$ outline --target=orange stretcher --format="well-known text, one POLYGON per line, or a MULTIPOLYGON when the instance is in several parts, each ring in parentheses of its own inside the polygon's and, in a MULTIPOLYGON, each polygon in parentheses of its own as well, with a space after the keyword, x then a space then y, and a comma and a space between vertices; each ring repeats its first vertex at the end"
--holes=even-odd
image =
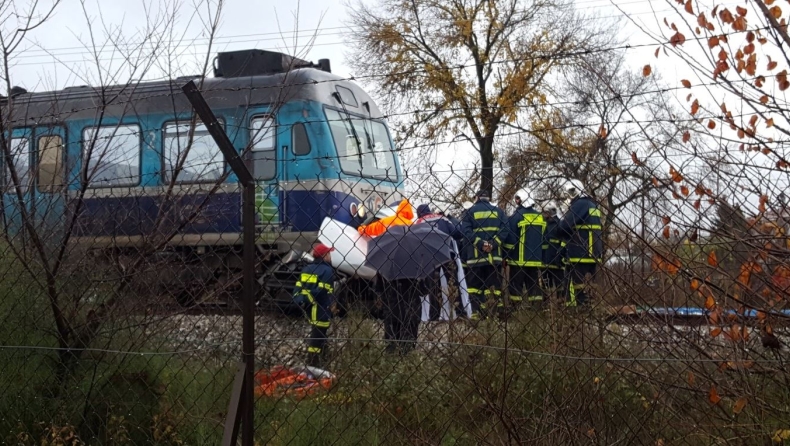
POLYGON ((359 226, 358 230, 361 235, 366 235, 370 237, 375 237, 384 233, 390 226, 401 225, 411 225, 414 218, 414 211, 408 199, 403 199, 397 207, 396 214, 390 217, 386 217, 366 225, 359 226))
POLYGON ((255 375, 255 397, 265 396, 270 397, 293 396, 300 399, 313 394, 319 390, 328 389, 335 383, 335 376, 330 372, 320 369, 310 367, 298 368, 287 368, 283 366, 277 366, 271 369, 258 371, 255 375))

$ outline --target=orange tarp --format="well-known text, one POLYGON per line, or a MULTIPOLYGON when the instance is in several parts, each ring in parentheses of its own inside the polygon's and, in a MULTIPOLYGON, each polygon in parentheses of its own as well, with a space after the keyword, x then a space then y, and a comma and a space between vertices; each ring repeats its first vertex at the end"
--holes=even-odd
POLYGON ((254 391, 256 396, 278 397, 288 395, 298 398, 302 398, 314 394, 317 390, 324 389, 329 389, 333 384, 335 380, 334 376, 325 372, 323 376, 314 376, 309 372, 290 369, 282 366, 278 366, 268 370, 262 370, 256 373, 255 378, 257 384, 254 391))
POLYGON ((390 226, 403 225, 411 225, 414 218, 414 212, 411 205, 407 199, 403 199, 396 210, 396 215, 378 220, 367 225, 363 225, 358 228, 359 234, 375 237, 384 233, 390 226))

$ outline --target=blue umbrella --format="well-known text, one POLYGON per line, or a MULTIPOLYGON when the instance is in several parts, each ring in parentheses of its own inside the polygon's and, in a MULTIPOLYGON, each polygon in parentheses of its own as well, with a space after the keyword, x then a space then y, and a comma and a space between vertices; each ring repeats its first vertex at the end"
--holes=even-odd
POLYGON ((365 264, 375 269, 385 280, 411 279, 423 279, 429 276, 442 265, 451 261, 451 236, 427 224, 392 226, 383 234, 371 240, 365 264))

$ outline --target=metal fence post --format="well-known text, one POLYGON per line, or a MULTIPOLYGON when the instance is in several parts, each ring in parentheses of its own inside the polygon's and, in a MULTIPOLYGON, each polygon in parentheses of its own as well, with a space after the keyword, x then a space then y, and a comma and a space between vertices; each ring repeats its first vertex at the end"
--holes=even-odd
POLYGON ((243 379, 242 383, 237 382, 233 389, 241 395, 232 395, 231 404, 236 401, 239 406, 230 410, 226 422, 226 435, 224 441, 235 446, 239 420, 241 421, 242 445, 247 446, 254 446, 254 388, 253 384, 255 343, 254 344, 255 268, 255 228, 254 223, 255 181, 240 155, 235 149, 194 82, 190 81, 181 88, 187 98, 217 144, 243 189, 242 219, 243 233, 243 294, 242 317, 243 321, 242 360, 244 364, 244 373, 237 373, 237 379, 243 379), (240 409, 233 414, 233 409, 240 409))

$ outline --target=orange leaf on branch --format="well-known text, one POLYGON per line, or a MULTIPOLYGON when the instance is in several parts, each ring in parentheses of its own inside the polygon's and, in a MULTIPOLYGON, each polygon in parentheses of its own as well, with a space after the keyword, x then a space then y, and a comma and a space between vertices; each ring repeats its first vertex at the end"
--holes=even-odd
POLYGON ((725 23, 732 23, 734 20, 732 13, 726 8, 719 13, 719 18, 725 23))
POLYGON ((741 17, 736 18, 734 22, 732 24, 732 28, 737 31, 742 32, 746 30, 747 28, 747 21, 743 16, 739 16, 741 17))
POLYGON ((694 13, 692 5, 691 0, 687 0, 685 4, 684 9, 687 13, 694 15, 694 13))
POLYGON ((681 84, 686 88, 691 88, 691 84, 689 80, 683 79, 682 81, 681 79, 681 84))
POLYGON ((780 19, 782 14, 782 9, 778 6, 774 6, 768 11, 771 13, 772 17, 776 19, 780 19))
POLYGON ((693 203, 693 208, 694 206, 695 210, 699 210, 701 206, 701 201, 702 200, 698 199, 693 203))
POLYGON ((697 99, 695 99, 691 106, 691 114, 695 116, 698 111, 700 106, 699 107, 699 103, 697 99))
POLYGON ((759 100, 762 104, 767 104, 769 100, 769 97, 767 95, 763 95, 759 100))
POLYGON ((719 39, 717 36, 713 36, 709 38, 708 41, 709 48, 713 48, 719 45, 719 39))
POLYGON ((663 225, 667 225, 670 224, 671 220, 672 219, 668 216, 662 216, 662 221, 663 225))
POLYGON ((648 64, 643 67, 642 74, 645 77, 649 76, 651 74, 652 70, 651 66, 648 64))
POLYGON ((680 188, 681 192, 684 196, 688 196, 690 193, 690 191, 688 187, 684 185, 683 184, 680 188))
POLYGON ((744 16, 746 15, 748 11, 747 9, 740 6, 736 6, 736 13, 740 16, 744 16))
POLYGON ((678 46, 679 45, 683 45, 686 39, 684 35, 678 31, 672 36, 671 37, 669 43, 674 47, 678 46))
POLYGON ((701 282, 699 279, 695 278, 693 278, 690 283, 690 287, 692 291, 698 291, 701 286, 701 282))
POLYGON ((745 396, 740 398, 734 403, 733 408, 733 413, 737 415, 737 414, 741 413, 746 406, 748 401, 746 397, 745 396))
POLYGON ((714 309, 716 305, 715 300, 712 295, 708 295, 705 300, 705 308, 708 310, 714 309))
POLYGON ((690 133, 687 131, 683 133, 682 140, 685 144, 686 143, 690 140, 690 133))
POLYGON ((665 226, 662 232, 662 236, 666 239, 669 239, 670 237, 670 228, 667 226, 665 226))
POLYGON ((670 168, 669 173, 673 182, 678 183, 682 182, 684 178, 683 177, 673 166, 670 166, 670 168))
POLYGON ((719 263, 716 255, 715 251, 711 250, 708 254, 707 258, 707 262, 710 266, 717 267, 719 263))
POLYGON ((715 129, 716 125, 715 121, 711 120, 709 120, 707 127, 712 130, 715 129))
POLYGON ((642 166, 645 164, 639 160, 635 152, 631 152, 631 158, 634 164, 638 166, 642 166))

